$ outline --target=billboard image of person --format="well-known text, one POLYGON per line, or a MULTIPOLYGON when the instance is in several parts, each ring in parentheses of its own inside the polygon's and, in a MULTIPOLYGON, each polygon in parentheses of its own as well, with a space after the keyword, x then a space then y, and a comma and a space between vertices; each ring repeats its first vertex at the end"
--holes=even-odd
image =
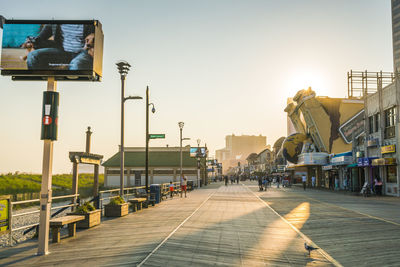
POLYGON ((98 21, 20 21, 6 20, 3 27, 2 50, 0 67, 2 71, 2 75, 23 76, 62 76, 75 75, 80 77, 80 74, 86 77, 90 76, 94 72, 101 78, 103 37, 101 25, 98 21))
POLYGON ((47 24, 43 25, 33 24, 7 24, 4 25, 3 50, 3 57, 10 59, 2 61, 2 68, 5 69, 15 66, 19 66, 18 69, 42 70, 57 69, 80 70, 91 70, 93 66, 94 30, 94 25, 86 24, 47 24), (20 43, 22 37, 24 41, 20 43), (14 38, 6 38, 10 36, 14 38))

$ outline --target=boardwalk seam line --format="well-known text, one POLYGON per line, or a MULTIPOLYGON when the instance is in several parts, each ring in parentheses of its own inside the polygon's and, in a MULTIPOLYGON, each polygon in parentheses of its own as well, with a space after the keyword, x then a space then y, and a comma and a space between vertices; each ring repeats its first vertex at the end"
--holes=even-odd
POLYGON ((284 190, 285 192, 289 192, 292 194, 306 198, 307 198, 314 201, 338 208, 348 211, 352 212, 357 213, 364 216, 377 220, 381 221, 398 226, 400 226, 400 224, 389 220, 371 215, 361 212, 347 208, 334 204, 319 200, 308 196, 304 196, 298 193, 293 192, 284 190))
POLYGON ((192 212, 189 216, 170 233, 158 246, 151 251, 149 255, 147 255, 145 259, 137 265, 137 267, 141 267, 159 248, 179 229, 184 224, 209 200, 211 196, 215 194, 218 191, 216 190, 208 196, 200 205, 196 210, 192 212))
MULTIPOLYGON (((286 219, 277 212, 267 203, 263 200, 256 194, 246 186, 243 183, 242 185, 249 191, 265 205, 286 223, 296 232, 307 242, 311 245, 315 247, 318 247, 314 242, 299 230, 294 226, 286 219)), ((318 252, 330 262, 334 265, 338 267, 343 267, 343 265, 342 265, 321 248, 319 246, 318 252)))

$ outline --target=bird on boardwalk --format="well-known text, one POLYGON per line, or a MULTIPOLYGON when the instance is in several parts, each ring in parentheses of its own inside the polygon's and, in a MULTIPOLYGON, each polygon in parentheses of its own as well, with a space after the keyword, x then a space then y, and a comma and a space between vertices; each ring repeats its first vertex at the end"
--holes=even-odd
POLYGON ((308 251, 310 257, 311 250, 312 251, 318 249, 318 248, 310 246, 311 245, 307 245, 306 241, 304 244, 306 250, 308 251))

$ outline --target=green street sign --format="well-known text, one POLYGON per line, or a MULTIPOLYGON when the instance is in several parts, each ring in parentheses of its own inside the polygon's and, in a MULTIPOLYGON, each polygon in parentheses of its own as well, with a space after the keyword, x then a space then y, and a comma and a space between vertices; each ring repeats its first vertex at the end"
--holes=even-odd
POLYGON ((165 139, 165 134, 149 134, 149 139, 165 139))

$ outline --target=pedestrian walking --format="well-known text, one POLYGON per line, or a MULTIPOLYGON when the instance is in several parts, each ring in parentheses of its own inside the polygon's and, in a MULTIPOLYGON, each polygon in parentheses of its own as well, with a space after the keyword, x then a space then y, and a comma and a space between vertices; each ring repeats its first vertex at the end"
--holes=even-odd
POLYGON ((304 192, 306 189, 306 184, 307 178, 305 174, 302 175, 302 180, 304 192))
POLYGON ((174 183, 173 185, 172 181, 170 181, 169 188, 170 193, 170 197, 173 198, 174 187, 174 183))
POLYGON ((374 186, 376 195, 377 195, 381 196, 382 194, 382 185, 383 185, 381 180, 379 176, 376 176, 374 182, 374 186))
POLYGON ((228 184, 228 176, 226 175, 224 176, 225 186, 229 185, 228 184))
POLYGON ((180 195, 182 199, 183 191, 186 199, 187 195, 186 197, 187 191, 187 178, 183 175, 185 174, 182 174, 181 179, 181 193, 180 195))
POLYGON ((315 188, 316 184, 316 178, 313 174, 312 179, 312 187, 315 188))
POLYGON ((263 191, 263 180, 261 176, 259 177, 258 178, 259 191, 263 191))

